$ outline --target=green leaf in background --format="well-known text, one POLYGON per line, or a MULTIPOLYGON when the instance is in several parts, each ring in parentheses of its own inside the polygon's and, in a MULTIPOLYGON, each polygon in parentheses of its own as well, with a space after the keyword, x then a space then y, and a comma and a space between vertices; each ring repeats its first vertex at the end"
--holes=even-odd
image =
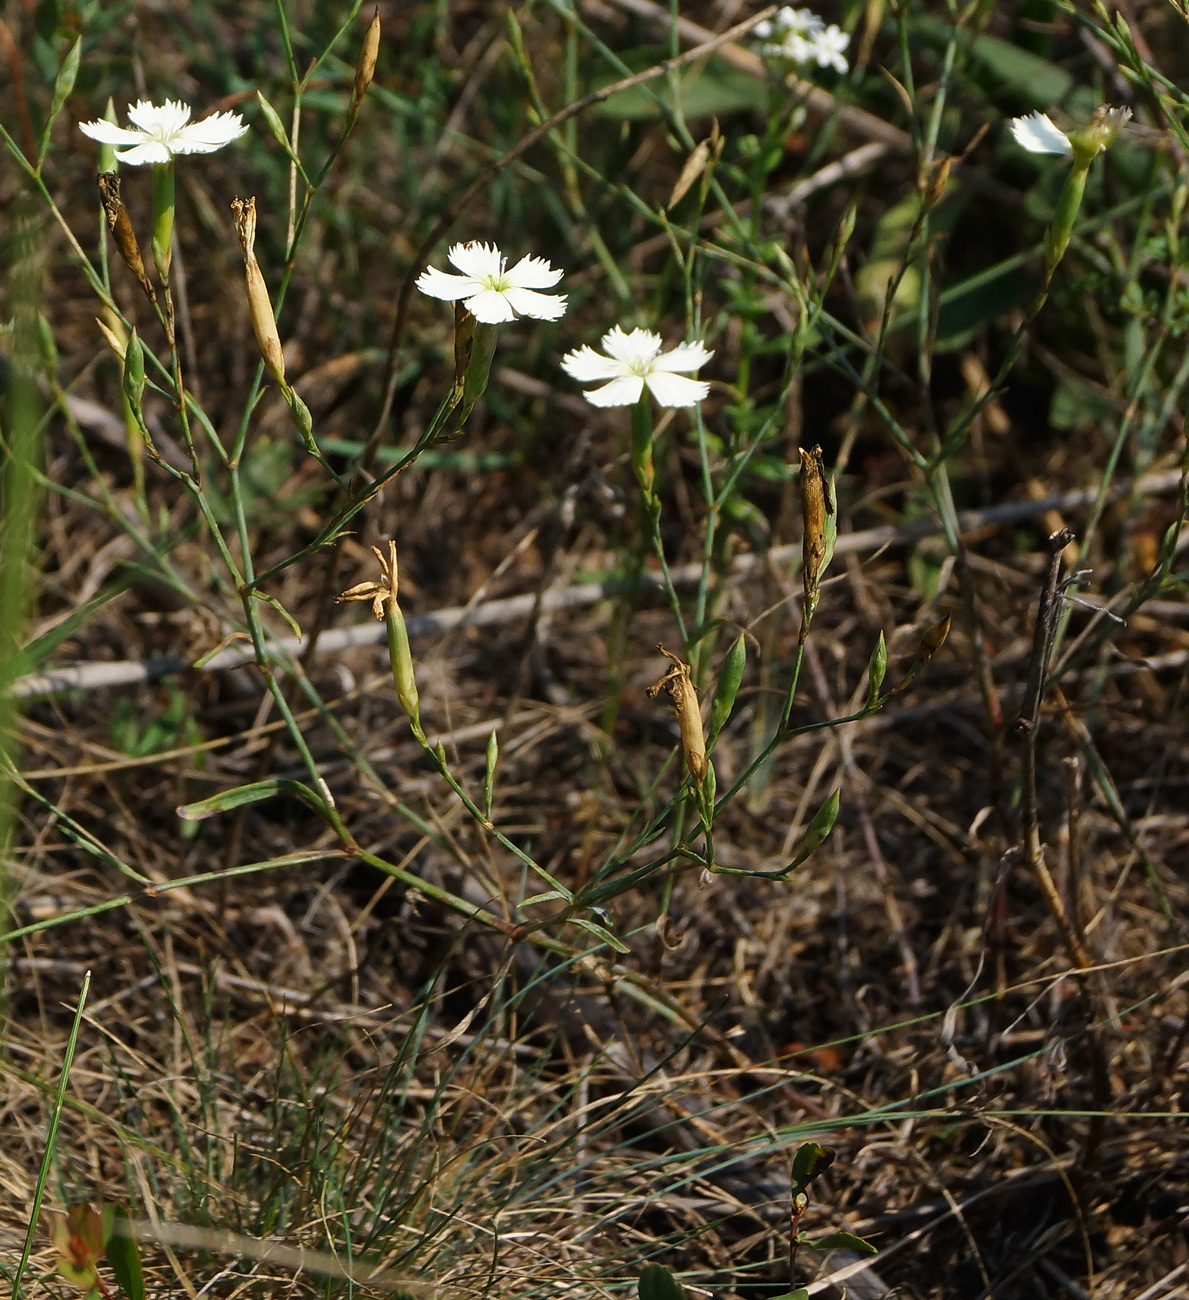
POLYGON ((685 1300, 685 1292, 669 1270, 658 1264, 648 1264, 642 1271, 638 1283, 638 1292, 639 1300, 685 1300))
POLYGON ((955 38, 959 51, 973 64, 978 65, 1000 83, 1017 92, 1025 102, 1040 108, 1048 108, 1064 99, 1073 86, 1073 77, 1063 69, 1012 42, 985 33, 960 30, 955 34, 952 23, 939 16, 917 13, 911 24, 912 32, 940 48, 955 38))
MULTIPOLYGON (((768 102, 768 89, 764 82, 716 58, 711 58, 705 65, 684 71, 678 78, 678 96, 682 113, 687 120, 713 116, 721 117, 738 111, 762 111, 768 102)), ((669 82, 658 82, 648 86, 637 86, 612 96, 600 105, 598 111, 605 116, 621 120, 637 121, 659 117, 661 112, 658 102, 673 108, 673 95, 669 82)), ((640 67, 650 66, 645 61, 640 67)))
POLYGON ((1035 284, 1017 257, 969 277, 944 290, 940 296, 936 336, 936 348, 939 353, 953 351, 966 347, 985 328, 1028 300, 1035 291, 1035 284))
POLYGON ((128 1300, 145 1300, 145 1288, 143 1271, 138 1247, 132 1232, 130 1219, 125 1207, 117 1202, 103 1205, 101 1212, 105 1256, 114 1273, 118 1283, 128 1300))

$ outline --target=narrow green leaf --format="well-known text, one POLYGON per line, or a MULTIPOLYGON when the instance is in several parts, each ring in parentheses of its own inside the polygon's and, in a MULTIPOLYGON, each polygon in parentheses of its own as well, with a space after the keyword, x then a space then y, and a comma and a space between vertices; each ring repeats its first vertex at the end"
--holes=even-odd
POLYGON ((13 1276, 11 1294, 14 1300, 20 1300, 23 1278, 31 1255, 48 1177, 54 1162, 54 1150, 80 1030, 91 981, 91 973, 88 969, 83 979, 72 1025, 63 1052, 62 1067, 55 1096, 50 1113, 48 1129, 42 1145, 42 1157, 29 1212, 28 1224, 22 1252, 13 1276))
POLYGON ((572 924, 590 933, 615 951, 624 954, 630 952, 630 948, 617 938, 607 929, 595 923, 584 918, 575 917, 570 919, 572 924))
POLYGON ((330 811, 324 800, 309 787, 298 781, 284 778, 276 778, 227 790, 198 802, 176 808, 177 815, 185 820, 197 821, 282 794, 296 795, 325 817, 330 811))
POLYGON ((552 901, 572 902, 572 898, 568 897, 557 890, 549 890, 543 893, 534 895, 520 902, 519 907, 526 908, 552 901))
POLYGON ((252 592, 254 598, 270 606, 286 623, 296 638, 301 639, 303 635, 300 627, 295 619, 284 607, 276 597, 257 589, 252 592))

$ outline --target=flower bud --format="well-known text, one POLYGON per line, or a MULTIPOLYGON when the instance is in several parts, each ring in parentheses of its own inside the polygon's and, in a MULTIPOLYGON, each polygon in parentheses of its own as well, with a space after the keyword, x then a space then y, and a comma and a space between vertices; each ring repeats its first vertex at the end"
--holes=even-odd
POLYGON ((633 405, 631 418, 632 443, 631 458, 635 474, 644 496, 645 503, 651 510, 657 500, 655 490, 655 472, 653 450, 653 420, 649 393, 646 387, 639 400, 633 405))
MULTIPOLYGON (((114 145, 100 142, 98 157, 97 169, 100 174, 114 172, 117 165, 117 157, 114 145)), ((104 114, 103 120, 114 126, 119 126, 113 100, 109 96, 104 114)))
POLYGON ((487 387, 499 331, 495 325, 477 321, 461 302, 456 302, 455 310, 455 400, 461 404, 457 428, 462 426, 487 387))
POLYGON ((59 355, 52 328, 48 319, 43 313, 39 312, 37 316, 37 331, 38 343, 44 372, 49 379, 56 381, 59 362, 59 355))
POLYGON ((146 382, 143 346, 135 329, 133 329, 124 352, 123 391, 133 409, 139 410, 146 382))
POLYGON ((728 651, 722 666, 718 684, 712 704, 709 725, 709 745, 713 744, 731 712, 741 684, 746 665, 746 639, 744 633, 740 633, 728 651))
POLYGON ((420 730, 419 705, 419 694, 416 682, 409 640, 404 617, 395 599, 389 602, 385 612, 390 663, 399 703, 412 724, 420 730))
POLYGON ((168 284, 172 253, 172 244, 175 204, 175 181, 172 157, 167 162, 153 164, 153 223, 152 250, 154 261, 163 284, 168 284))
POLYGON ((840 790, 835 790, 822 804, 814 816, 805 834, 802 845, 802 856, 806 857, 815 852, 832 832, 838 815, 840 803, 840 790))

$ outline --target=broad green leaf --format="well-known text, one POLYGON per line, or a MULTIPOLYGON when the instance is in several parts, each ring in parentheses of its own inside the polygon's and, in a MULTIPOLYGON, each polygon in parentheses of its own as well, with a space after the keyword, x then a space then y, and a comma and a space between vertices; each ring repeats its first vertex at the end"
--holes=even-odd
POLYGON ((843 1248, 852 1250, 860 1254, 873 1255, 878 1254, 878 1248, 857 1235, 844 1231, 835 1231, 815 1240, 808 1240, 804 1243, 815 1249, 824 1250, 843 1248))
POLYGON ((639 1300, 685 1300, 685 1292, 672 1273, 661 1265, 653 1263, 648 1265, 642 1270, 638 1284, 638 1292, 639 1300))
POLYGON ((132 1233, 130 1220, 126 1208, 117 1203, 103 1205, 101 1213, 105 1255, 118 1283, 128 1300, 145 1300, 146 1295, 143 1271, 138 1247, 132 1233))
MULTIPOLYGON (((764 82, 713 57, 704 67, 690 69, 679 76, 678 94, 682 111, 687 121, 708 116, 722 116, 743 110, 761 111, 767 106, 768 91, 764 82)), ((662 113, 657 101, 671 108, 674 100, 668 79, 657 78, 654 82, 613 95, 599 106, 599 112, 612 118, 630 120, 657 118, 662 113)))
POLYGON ((831 1165, 835 1157, 832 1150, 816 1143, 806 1143, 800 1147, 794 1159, 792 1173, 793 1188, 797 1191, 804 1191, 811 1181, 831 1165))

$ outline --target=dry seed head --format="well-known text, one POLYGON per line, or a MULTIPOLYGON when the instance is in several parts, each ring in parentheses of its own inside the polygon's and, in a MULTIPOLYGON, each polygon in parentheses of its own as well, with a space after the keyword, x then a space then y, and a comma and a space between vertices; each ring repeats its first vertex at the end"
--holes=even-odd
POLYGON ((279 383, 285 385, 285 367, 283 351, 268 290, 254 252, 256 221, 255 198, 244 201, 236 198, 232 203, 236 232, 244 257, 246 283, 252 327, 264 360, 279 383))
POLYGON ((827 543, 826 538, 827 516, 834 513, 835 507, 829 483, 825 473, 821 446, 816 446, 810 451, 798 448, 802 463, 801 484, 804 528, 803 537, 803 579, 806 615, 810 615, 817 603, 821 568, 826 555, 827 543))
POLYGON ((155 292, 149 280, 130 218, 122 201, 119 175, 114 172, 103 172, 96 177, 108 226, 120 255, 151 301, 155 302, 155 292))
POLYGON ((381 30, 379 12, 377 7, 366 33, 355 77, 352 108, 357 109, 373 79, 378 56, 381 30))
POLYGON ((695 782, 700 786, 707 776, 708 768, 700 705, 688 666, 679 657, 658 644, 658 649, 674 666, 646 692, 653 699, 664 688, 670 695, 679 725, 686 765, 695 782))

